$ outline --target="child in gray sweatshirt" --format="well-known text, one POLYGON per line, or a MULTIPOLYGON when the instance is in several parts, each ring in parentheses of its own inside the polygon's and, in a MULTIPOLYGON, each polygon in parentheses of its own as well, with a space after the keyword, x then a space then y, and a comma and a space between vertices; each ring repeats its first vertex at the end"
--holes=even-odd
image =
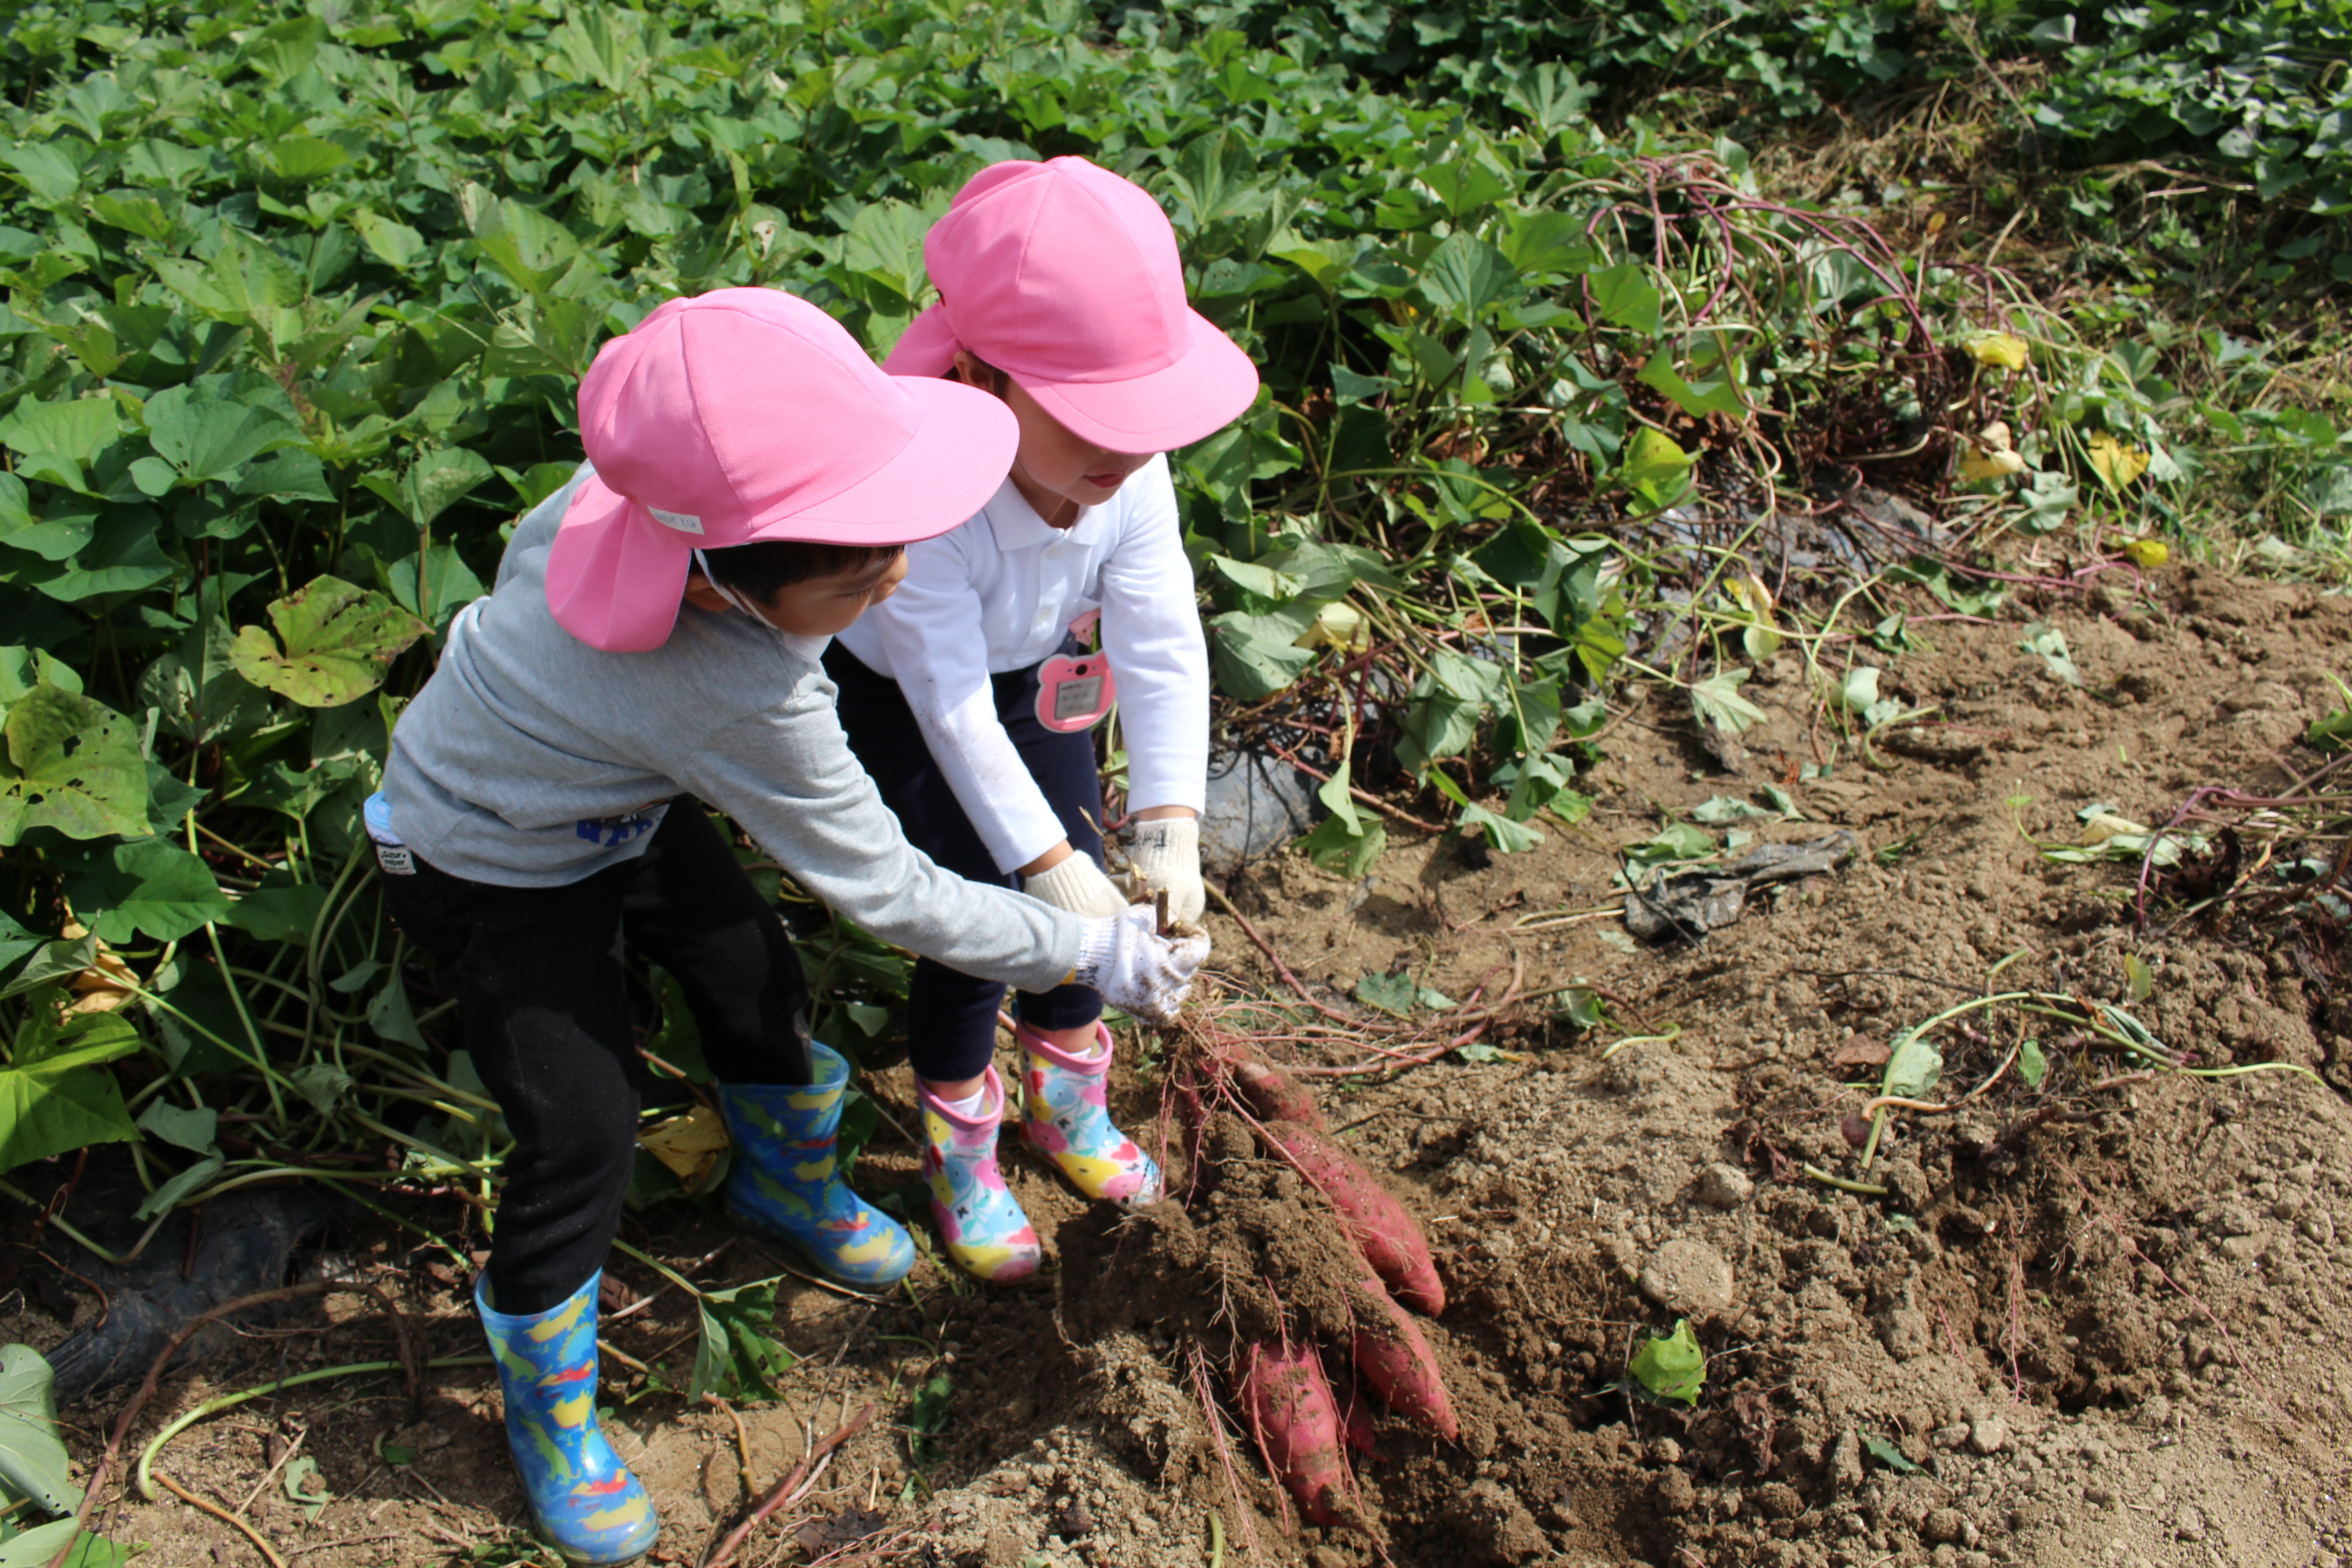
POLYGON ((634 1162, 641 1072, 628 1018, 621 953, 634 947, 676 977, 697 1022, 735 1151, 725 1196, 737 1220, 793 1242, 835 1276, 868 1289, 896 1281, 914 1262, 912 1238, 840 1182, 831 1155, 848 1065, 806 1032, 810 998, 789 937, 698 801, 725 811, 807 890, 877 936, 961 971, 1034 991, 1078 979, 1129 1012, 1170 1016, 1207 951, 1205 938, 1162 939, 1147 910, 1085 920, 1006 889, 963 881, 912 848, 846 746, 821 658, 829 638, 904 577, 903 546, 968 518, 1005 471, 1017 436, 1001 404, 967 387, 886 378, 825 313, 780 291, 740 289, 668 302, 602 352, 581 388, 581 427, 592 461, 519 524, 490 594, 459 614, 434 676, 398 721, 383 791, 368 805, 389 911, 461 1001, 467 1047, 515 1136, 478 1301, 505 1384, 509 1434, 541 1536, 572 1563, 625 1563, 651 1547, 658 1528, 649 1500, 598 1432, 594 1413, 596 1288, 634 1162))

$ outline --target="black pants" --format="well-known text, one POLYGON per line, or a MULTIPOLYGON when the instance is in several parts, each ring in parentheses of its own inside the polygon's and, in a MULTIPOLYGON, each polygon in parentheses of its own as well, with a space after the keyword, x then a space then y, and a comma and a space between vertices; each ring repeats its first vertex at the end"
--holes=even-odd
POLYGON ((644 1069, 634 1045, 622 958, 624 941, 675 975, 698 1026, 707 1064, 721 1082, 798 1085, 813 1079, 806 1022, 810 1001, 801 963, 782 924, 695 801, 677 800, 640 856, 572 884, 547 888, 499 887, 452 876, 415 858, 414 874, 382 877, 388 910, 411 942, 429 953, 461 1004, 467 1050, 502 1109, 516 1143, 508 1163, 488 1270, 498 1310, 526 1315, 562 1304, 605 1261, 633 1167, 644 1069))
MULTIPOLYGON (((835 641, 824 655, 825 668, 839 689, 838 711, 851 746, 914 846, 944 868, 974 881, 1017 889, 1018 875, 1001 872, 941 774, 898 683, 875 672, 835 641)), ((1076 851, 1102 862, 1100 785, 1091 731, 1062 732, 1047 729, 1034 717, 1039 678, 1035 668, 992 677, 997 715, 1076 851)), ((909 1061, 916 1074, 933 1082, 955 1082, 982 1075, 993 1055, 996 1016, 1006 988, 922 958, 915 965, 908 999, 909 1061)), ((1080 1026, 1101 1016, 1102 999, 1092 988, 1067 984, 1043 994, 1020 993, 1017 1007, 1023 1021, 1044 1031, 1080 1026)))

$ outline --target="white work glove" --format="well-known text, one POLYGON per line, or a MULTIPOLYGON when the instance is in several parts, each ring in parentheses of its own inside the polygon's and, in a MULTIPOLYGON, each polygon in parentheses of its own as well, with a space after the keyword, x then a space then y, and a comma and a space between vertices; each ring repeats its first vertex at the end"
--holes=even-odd
POLYGON ((1200 866, 1198 818, 1186 816, 1140 822, 1130 829, 1129 860, 1132 871, 1153 890, 1165 889, 1169 895, 1169 918, 1173 924, 1196 924, 1204 911, 1205 893, 1200 866))
POLYGON ((1128 900, 1091 857, 1075 851, 1048 869, 1024 878, 1022 889, 1034 898, 1077 915, 1097 918, 1113 917, 1128 907, 1128 900))
POLYGON ((1205 931, 1181 938, 1163 938, 1156 933, 1156 912, 1150 905, 1132 905, 1114 918, 1090 921, 1073 979, 1099 992, 1109 1005, 1131 1016, 1156 1023, 1172 1023, 1187 994, 1193 975, 1210 954, 1210 941, 1205 931))

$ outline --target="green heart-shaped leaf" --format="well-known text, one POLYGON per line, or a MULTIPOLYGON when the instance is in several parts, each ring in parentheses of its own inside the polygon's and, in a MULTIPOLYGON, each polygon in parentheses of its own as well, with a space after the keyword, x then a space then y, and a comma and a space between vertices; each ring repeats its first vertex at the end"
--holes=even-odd
POLYGON ((379 686, 393 660, 428 630, 424 623, 383 596, 331 576, 322 576, 268 607, 278 637, 257 626, 241 626, 231 649, 232 663, 245 679, 306 707, 325 708, 349 702, 379 686))
POLYGON ((75 839, 142 833, 147 794, 146 775, 136 729, 130 721, 89 699, 42 682, 8 707, 5 731, 5 756, 0 759, 0 846, 15 845, 27 827, 47 825, 75 839))

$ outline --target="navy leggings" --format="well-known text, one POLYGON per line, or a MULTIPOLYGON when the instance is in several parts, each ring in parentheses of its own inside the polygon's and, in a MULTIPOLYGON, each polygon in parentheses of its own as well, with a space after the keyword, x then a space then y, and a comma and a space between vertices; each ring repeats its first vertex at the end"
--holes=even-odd
MULTIPOLYGON (((1018 889, 1018 875, 1000 871, 935 763, 898 682, 877 673, 835 641, 824 655, 824 667, 839 689, 838 712, 850 744, 912 843, 945 869, 977 882, 1018 889)), ((1076 851, 1102 863, 1102 795, 1091 731, 1060 732, 1045 728, 1034 716, 1039 678, 1034 668, 992 677, 998 717, 1076 851)), ((953 1082, 981 1076, 993 1056, 996 1016, 1005 987, 920 958, 914 968, 908 1001, 909 1062, 917 1075, 934 1082, 953 1082)), ((1102 999, 1092 988, 1066 984, 1043 994, 1020 993, 1017 1010, 1023 1021, 1043 1031, 1081 1026, 1101 1016, 1102 999)))

